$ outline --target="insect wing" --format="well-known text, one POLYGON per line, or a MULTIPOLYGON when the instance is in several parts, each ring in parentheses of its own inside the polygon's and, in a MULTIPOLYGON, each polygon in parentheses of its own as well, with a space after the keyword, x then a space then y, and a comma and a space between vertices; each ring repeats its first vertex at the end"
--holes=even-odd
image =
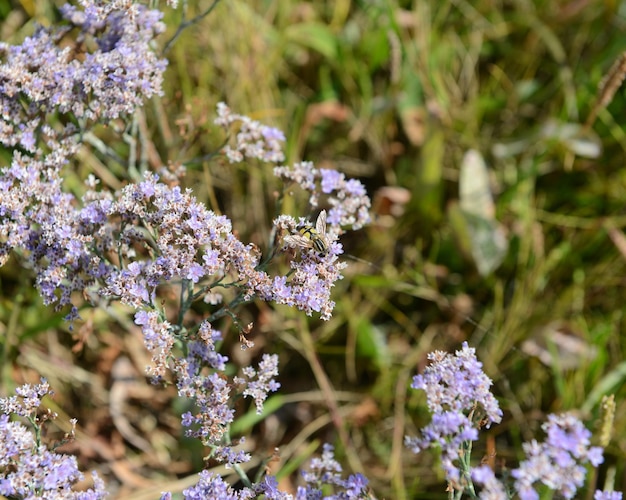
POLYGON ((322 210, 319 215, 316 222, 316 229, 319 234, 323 237, 326 233, 326 225, 327 215, 325 210, 322 210))
POLYGON ((303 248, 311 248, 311 240, 303 236, 293 234, 295 235, 288 235, 283 238, 288 244, 297 246, 303 248))

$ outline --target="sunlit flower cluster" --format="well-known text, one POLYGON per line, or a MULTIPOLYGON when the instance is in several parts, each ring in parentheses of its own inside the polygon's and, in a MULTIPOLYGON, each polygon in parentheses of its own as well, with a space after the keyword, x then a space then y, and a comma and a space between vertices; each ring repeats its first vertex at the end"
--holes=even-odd
POLYGON ((464 343, 462 350, 456 352, 455 356, 439 351, 428 354, 432 364, 427 367, 423 375, 415 376, 411 387, 426 391, 428 409, 433 413, 432 420, 423 430, 420 437, 405 437, 405 445, 415 453, 434 447, 442 449, 442 464, 449 481, 456 483, 461 478, 458 463, 464 443, 477 440, 479 427, 483 425, 488 426, 501 421, 502 413, 496 400, 489 390, 492 383, 482 370, 482 364, 475 358, 475 350, 464 343))
POLYGON ((231 163, 239 163, 247 159, 256 159, 264 162, 273 163, 284 161, 284 154, 282 148, 285 137, 282 131, 276 128, 265 125, 245 115, 233 113, 225 103, 220 102, 217 106, 218 117, 214 120, 215 124, 222 126, 228 132, 235 131, 234 145, 226 144, 222 150, 231 163))
POLYGON ((346 179, 344 174, 332 169, 317 169, 312 162, 306 161, 289 166, 274 167, 274 175, 282 179, 287 185, 294 183, 304 190, 310 193, 309 202, 311 207, 316 208, 320 202, 322 195, 330 206, 328 213, 328 222, 331 226, 331 230, 340 235, 345 227, 350 227, 354 230, 360 229, 371 221, 369 211, 371 202, 362 183, 355 179, 346 179))
POLYGON ((591 434, 575 416, 571 414, 555 415, 551 414, 541 428, 547 433, 545 442, 540 443, 535 440, 523 444, 526 459, 520 463, 519 468, 512 471, 512 475, 515 479, 515 487, 521 500, 539 500, 539 494, 534 488, 534 483, 541 483, 557 493, 567 499, 574 498, 577 491, 584 483, 587 471, 585 466, 588 462, 595 467, 603 462, 603 448, 590 446, 591 434))
POLYGON ((45 413, 45 418, 40 418, 37 413, 43 397, 52 393, 46 381, 42 380, 41 384, 33 385, 26 384, 16 389, 17 396, 0 399, 0 476, 0 495, 9 498, 47 498, 75 500, 96 500, 105 498, 107 494, 101 479, 93 471, 94 488, 84 491, 73 491, 72 487, 85 478, 80 471, 75 457, 52 452, 38 440, 46 421, 57 417, 52 413, 45 413), (10 414, 27 418, 35 428, 30 429, 20 421, 11 421, 10 414))
MULTIPOLYGON (((280 489, 275 476, 267 475, 258 483, 252 487, 246 487, 235 489, 216 474, 204 471, 199 474, 199 481, 193 486, 183 491, 183 497, 187 500, 246 500, 254 498, 263 498, 267 500, 365 500, 374 498, 368 493, 368 480, 361 474, 350 475, 346 480, 342 479, 341 474, 342 469, 339 463, 335 460, 333 446, 326 444, 321 458, 314 458, 311 462, 309 469, 303 473, 304 486, 299 486, 295 496, 280 489)), ((163 493, 159 500, 172 500, 171 493, 163 493)))
POLYGON ((150 47, 151 40, 164 30, 161 13, 138 5, 129 6, 135 15, 120 10, 108 9, 91 2, 85 2, 84 11, 68 5, 61 8, 61 12, 69 24, 61 28, 51 29, 40 27, 20 45, 0 44, 0 55, 4 56, 4 62, 0 66, 0 79, 2 86, 0 105, 3 111, 0 117, 0 142, 6 146, 18 146, 28 153, 42 152, 37 143, 41 136, 51 150, 77 131, 71 120, 61 129, 51 127, 45 120, 52 113, 70 114, 83 123, 87 120, 109 120, 131 112, 147 97, 161 93, 162 76, 166 62, 158 59, 150 47), (78 30, 76 41, 82 48, 59 44, 65 34, 74 28, 78 30), (85 47, 93 48, 88 53, 77 56, 85 47))
MULTIPOLYGON (((46 304, 69 305, 73 291, 83 291, 95 280, 105 275, 108 270, 101 260, 89 254, 86 246, 91 237, 78 217, 75 198, 62 187, 62 170, 77 150, 79 134, 98 121, 107 121, 132 112, 145 98, 160 93, 165 61, 157 58, 150 46, 151 41, 165 28, 160 21, 161 13, 128 3, 129 12, 116 10, 99 2, 83 1, 84 11, 68 5, 60 9, 69 24, 60 28, 39 28, 19 46, 0 43, 2 91, 0 95, 0 143, 13 151, 11 165, 0 168, 0 264, 6 262, 10 252, 15 251, 27 258, 37 277, 37 285, 46 304), (78 57, 77 46, 68 45, 69 33, 76 37, 74 43, 90 49, 78 57)), ((73 319, 77 313, 74 307, 68 316, 73 319)))
MULTIPOLYGON (((265 354, 257 366, 243 366, 238 376, 227 375, 228 358, 217 351, 222 336, 211 324, 228 313, 236 321, 236 307, 254 299, 288 305, 329 320, 335 305, 330 292, 346 264, 337 260, 343 249, 337 239, 347 225, 357 229, 368 221, 369 199, 362 184, 333 171, 310 169, 313 180, 310 191, 327 196, 329 211, 328 251, 321 255, 313 251, 289 252, 278 241, 265 258, 257 246, 240 241, 228 218, 209 210, 188 191, 164 181, 148 171, 141 180, 114 192, 103 189, 93 174, 86 179, 82 198, 77 198, 64 186, 64 171, 95 124, 128 117, 146 98, 161 94, 162 77, 166 64, 150 47, 155 37, 164 31, 160 13, 128 0, 108 2, 82 0, 79 7, 67 5, 60 8, 64 27, 38 28, 18 46, 0 43, 0 106, 0 142, 11 154, 10 164, 0 168, 0 266, 13 254, 28 262, 45 305, 71 309, 66 319, 76 320, 80 298, 93 303, 119 302, 132 308, 153 363, 148 369, 154 383, 173 379, 180 396, 191 399, 195 407, 181 416, 186 432, 211 448, 212 458, 232 466, 250 459, 229 440, 228 429, 235 416, 233 399, 249 396, 260 414, 268 395, 278 389, 278 356, 265 354), (286 274, 269 274, 267 261, 276 256, 290 258, 286 274), (202 300, 211 310, 202 322, 186 314, 194 302, 202 300), (165 293, 173 287, 179 287, 178 302, 165 293)), ((102 482, 94 475, 95 489, 75 494, 70 487, 82 477, 73 458, 49 453, 20 422, 0 421, 6 463, 0 464, 0 494, 28 497, 25 483, 52 498, 102 498, 102 482), (11 448, 11 441, 21 441, 19 448, 11 448)), ((221 102, 216 123, 232 135, 222 151, 232 163, 253 159, 275 164, 284 161, 284 133, 231 110, 221 102)), ((323 485, 331 485, 348 498, 364 498, 366 480, 358 475, 341 480, 338 469, 329 475, 332 450, 324 450, 324 461, 316 464, 297 498, 319 498, 323 485)), ((18 388, 17 395, 0 401, 2 411, 26 417, 37 424, 34 413, 49 390, 45 382, 37 386, 18 388)), ((235 493, 218 477, 204 474, 197 486, 186 491, 186 498, 248 498, 245 488, 235 493)), ((293 498, 277 489, 275 479, 269 476, 249 491, 267 498, 293 498)), ((282 215, 275 226, 280 235, 295 232, 305 221, 282 215)), ((244 344, 246 328, 238 324, 244 344)))
POLYGON ((487 428, 493 423, 499 423, 503 417, 497 401, 490 391, 492 382, 482 370, 482 363, 476 359, 475 349, 470 347, 464 341, 462 350, 456 352, 454 356, 441 351, 436 351, 428 355, 428 359, 433 363, 426 368, 423 375, 415 375, 411 388, 420 389, 426 392, 428 409, 434 414, 441 414, 446 412, 465 413, 473 412, 479 406, 486 418, 479 414, 474 414, 475 422, 482 421, 487 428))
MULTIPOLYGON (((426 391, 428 409, 432 412, 432 421, 421 430, 421 437, 405 437, 405 445, 415 453, 431 448, 440 448, 441 459, 450 487, 461 492, 466 490, 474 493, 474 485, 480 487, 478 497, 484 500, 506 500, 515 494, 522 500, 539 500, 541 488, 547 488, 565 498, 573 498, 578 490, 584 483, 587 472, 586 465, 598 466, 603 460, 603 448, 591 446, 591 434, 573 414, 549 415, 546 423, 542 427, 547 436, 545 442, 532 441, 522 445, 526 458, 510 472, 511 484, 497 478, 493 470, 486 465, 470 467, 471 442, 478 439, 480 427, 501 422, 502 413, 496 400, 490 392, 491 380, 482 372, 482 364, 475 358, 475 351, 464 342, 463 349, 453 356, 437 350, 429 355, 432 364, 427 367, 423 375, 414 376, 412 387, 426 391)), ((595 493, 598 499, 608 498, 612 500, 621 498, 621 494, 600 491, 595 493)))

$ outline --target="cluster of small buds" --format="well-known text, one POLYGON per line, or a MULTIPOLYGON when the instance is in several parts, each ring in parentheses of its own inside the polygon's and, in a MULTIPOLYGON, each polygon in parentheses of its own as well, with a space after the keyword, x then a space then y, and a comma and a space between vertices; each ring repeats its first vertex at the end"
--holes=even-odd
POLYGON ((326 196, 328 204, 332 207, 328 210, 328 221, 332 230, 340 234, 342 233, 341 227, 350 227, 354 230, 360 229, 371 221, 369 211, 371 202, 362 183, 355 179, 346 179, 344 174, 332 169, 317 169, 312 162, 305 161, 289 166, 274 167, 274 175, 280 178, 287 183, 294 183, 310 193, 309 203, 312 208, 317 207, 321 196, 326 196))
POLYGON ((274 355, 264 354, 257 370, 250 366, 244 367, 242 370, 245 377, 234 377, 234 383, 244 387, 242 393, 244 397, 252 397, 256 404, 257 414, 261 414, 263 410, 263 405, 270 392, 275 392, 280 388, 280 384, 273 379, 278 376, 278 355, 274 355))
POLYGON ((361 474, 357 474, 351 475, 345 480, 341 478, 342 467, 337 461, 334 456, 334 447, 326 442, 323 446, 322 458, 314 458, 311 462, 309 471, 304 471, 302 475, 306 485, 298 487, 296 496, 296 500, 304 500, 310 498, 320 498, 324 487, 330 485, 343 489, 344 491, 335 496, 323 498, 343 498, 366 499, 370 498, 367 490, 368 480, 361 474))
MULTIPOLYGON (((183 491, 183 497, 187 500, 246 500, 254 498, 263 498, 267 500, 345 500, 349 499, 360 500, 371 500, 375 499, 367 491, 368 480, 361 474, 350 475, 346 480, 341 478, 341 466, 334 458, 333 447, 325 443, 321 459, 316 458, 311 461, 310 471, 302 473, 306 484, 297 488, 296 496, 280 490, 277 480, 274 476, 267 475, 259 482, 251 487, 245 487, 236 490, 216 474, 203 470, 199 475, 199 480, 197 484, 183 491), (327 494, 331 490, 335 490, 336 494, 327 494)), ((172 500, 171 492, 162 493, 160 500, 172 500)))
POLYGON ((11 46, 0 42, 0 55, 4 55, 4 62, 0 66, 0 79, 2 86, 0 105, 3 111, 0 121, 0 142, 6 146, 17 146, 30 153, 38 152, 37 138, 41 134, 49 141, 61 141, 76 132, 74 125, 69 124, 59 131, 48 126, 45 119, 54 113, 69 114, 83 123, 87 120, 112 119, 133 111, 145 97, 161 93, 162 76, 166 62, 158 59, 150 47, 150 42, 165 29, 160 21, 161 13, 149 10, 139 5, 131 6, 136 15, 131 16, 121 10, 103 9, 99 2, 84 2, 84 12, 68 4, 60 9, 70 26, 54 30, 40 27, 20 45, 11 46), (77 42, 81 48, 92 47, 94 51, 77 56, 78 47, 60 46, 60 40, 73 28, 78 28, 77 42), (95 43, 83 43, 89 37, 95 43))
POLYGON ((234 412, 231 406, 233 386, 237 386, 240 394, 254 398, 258 413, 262 412, 263 405, 269 393, 277 390, 281 386, 274 379, 278 374, 278 357, 274 355, 264 355, 257 370, 249 366, 243 369, 244 377, 233 377, 232 384, 224 374, 228 358, 216 352, 216 345, 222 338, 221 332, 213 329, 209 321, 203 321, 193 341, 188 341, 187 355, 183 358, 173 358, 172 363, 172 370, 175 375, 179 396, 191 399, 195 404, 195 411, 183 413, 182 420, 183 426, 187 428, 186 435, 198 438, 206 445, 213 449, 213 458, 227 464, 243 463, 250 459, 249 455, 241 451, 237 451, 229 444, 224 443, 227 430, 234 418, 234 412), (206 372, 207 366, 211 373, 206 372))
MULTIPOLYGON (((11 413, 26 418, 37 430, 37 436, 41 436, 41 429, 47 419, 37 417, 37 411, 44 396, 53 394, 47 382, 43 378, 41 383, 36 385, 26 384, 16 389, 16 396, 0 399, 0 465, 0 495, 10 498, 46 498, 80 500, 99 500, 107 496, 102 480, 93 471, 94 488, 84 491, 73 491, 72 487, 85 478, 79 470, 76 458, 51 452, 34 436, 33 431, 20 422, 10 420, 11 413)), ((56 418, 54 414, 46 413, 49 418, 56 418)))
POLYGON ((221 102, 217 104, 217 117, 214 122, 229 133, 234 124, 238 127, 234 146, 225 145, 222 150, 231 163, 239 163, 247 159, 256 159, 264 162, 275 163, 284 161, 284 154, 282 148, 285 137, 282 131, 276 128, 265 125, 244 115, 233 113, 225 103, 221 102))
POLYGON ((475 350, 464 343, 462 349, 453 356, 444 352, 436 351, 428 356, 432 363, 426 369, 423 375, 415 375, 411 388, 425 390, 427 398, 427 406, 433 415, 431 423, 422 430, 421 437, 405 437, 405 445, 415 453, 434 447, 442 449, 442 463, 448 480, 454 485, 458 484, 461 472, 456 464, 465 448, 464 444, 478 439, 478 427, 482 425, 488 427, 493 423, 501 422, 502 413, 496 400, 489 390, 492 382, 482 370, 482 364, 476 359, 475 350))
POLYGON ((584 483, 586 472, 585 463, 596 467, 603 462, 603 450, 599 447, 590 446, 591 433, 583 425, 578 418, 571 414, 565 414, 559 415, 551 414, 542 427, 547 437, 545 442, 540 443, 534 440, 523 444, 526 459, 520 463, 519 467, 510 473, 515 480, 515 488, 521 500, 539 500, 539 493, 532 487, 536 483, 541 483, 556 492, 564 498, 569 499, 574 498, 577 491, 584 483))
MULTIPOLYGON (((474 485, 481 487, 478 497, 484 500, 512 498, 513 492, 522 500, 538 500, 541 496, 534 486, 538 483, 566 499, 574 498, 577 491, 584 483, 587 463, 595 467, 603 462, 602 448, 590 445, 591 434, 573 414, 549 415, 546 423, 542 427, 548 437, 542 444, 534 440, 522 446, 527 458, 521 462, 518 468, 511 471, 512 486, 497 479, 492 469, 485 465, 473 468, 469 464, 469 456, 461 456, 471 451, 471 442, 477 440, 479 427, 501 422, 502 415, 497 402, 490 392, 491 380, 482 372, 482 364, 476 359, 475 351, 464 342, 462 351, 457 351, 455 356, 439 351, 430 354, 429 359, 433 362, 422 375, 414 376, 412 387, 426 391, 428 408, 433 414, 431 423, 423 429, 419 438, 405 437, 405 444, 415 453, 434 447, 441 448, 442 462, 449 485, 457 491, 463 491, 469 488, 474 496, 474 485)), ((597 491, 596 498, 614 500, 621 499, 621 494, 597 491)))
POLYGON ((621 492, 611 491, 606 491, 596 490, 594 493, 594 500, 622 500, 623 495, 621 492))

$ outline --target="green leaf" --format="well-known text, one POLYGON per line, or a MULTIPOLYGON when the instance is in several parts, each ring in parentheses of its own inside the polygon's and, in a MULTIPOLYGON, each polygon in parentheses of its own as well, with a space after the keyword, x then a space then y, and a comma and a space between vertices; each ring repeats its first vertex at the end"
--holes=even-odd
POLYGON ((384 368, 390 366, 391 358, 384 333, 366 318, 361 318, 357 325, 357 353, 360 355, 372 360, 378 368, 384 368))
POLYGON ((304 47, 315 51, 319 53, 329 60, 336 62, 338 54, 337 40, 335 36, 326 25, 319 23, 304 23, 291 26, 285 30, 286 39, 290 42, 295 43, 304 47))

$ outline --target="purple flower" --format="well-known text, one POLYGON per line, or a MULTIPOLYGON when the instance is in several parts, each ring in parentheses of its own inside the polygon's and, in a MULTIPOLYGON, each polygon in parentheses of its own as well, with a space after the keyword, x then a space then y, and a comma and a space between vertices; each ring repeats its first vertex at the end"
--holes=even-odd
POLYGON ((0 411, 6 415, 15 414, 24 417, 34 416, 41 403, 41 399, 47 395, 54 395, 46 379, 42 378, 40 384, 35 385, 25 384, 15 389, 16 395, 6 398, 0 398, 0 411))
POLYGON ((229 107, 224 103, 218 103, 217 108, 218 118, 215 119, 215 124, 222 126, 228 132, 234 124, 239 127, 235 139, 235 146, 227 145, 222 149, 231 163, 238 163, 246 159, 256 159, 266 162, 276 163, 284 160, 284 154, 282 150, 282 143, 286 140, 283 132, 278 129, 264 125, 244 115, 232 113, 229 107))
POLYGON ((308 471, 304 471, 302 475, 307 485, 298 488, 296 496, 296 500, 322 499, 329 500, 358 499, 365 499, 370 498, 367 491, 368 480, 361 474, 350 475, 347 480, 342 480, 341 475, 342 469, 340 465, 336 460, 334 456, 334 447, 326 442, 323 446, 322 458, 312 458, 308 471), (325 496, 323 495, 323 490, 335 490, 336 494, 325 496))
POLYGON ((288 166, 274 167, 274 175, 280 178, 287 183, 294 183, 310 193, 309 203, 311 207, 318 207, 320 195, 326 195, 328 203, 331 207, 328 213, 328 221, 331 226, 330 231, 339 235, 343 231, 342 226, 351 226, 354 230, 359 229, 370 222, 369 209, 371 202, 362 183, 354 179, 345 180, 345 174, 329 169, 317 169, 312 162, 303 162, 288 166))
POLYGON ((335 170, 327 169, 320 169, 321 179, 321 189, 324 194, 328 194, 335 190, 340 188, 341 184, 344 180, 344 175, 339 172, 335 170))
MULTIPOLYGON (((415 389, 423 389, 426 393, 429 410, 435 414, 446 411, 463 412, 471 412, 479 404, 486 416, 485 421, 487 428, 493 423, 499 423, 502 417, 502 413, 496 400, 489 390, 493 382, 482 372, 482 364, 476 359, 475 349, 471 348, 464 341, 462 350, 456 352, 455 356, 439 351, 429 354, 428 358, 433 362, 425 371, 423 375, 418 375, 414 377, 411 387, 415 389)), ((477 421, 482 420, 482 416, 477 416, 477 421)))
POLYGON ((502 483, 496 478, 492 469, 485 465, 471 469, 471 478, 475 485, 480 485, 481 487, 479 498, 482 500, 501 500, 509 498, 502 483))
MULTIPOLYGON (((203 470, 199 475, 199 480, 197 484, 192 487, 188 488, 183 491, 183 498, 186 500, 245 500, 255 498, 255 494, 253 490, 246 488, 236 491, 219 476, 213 474, 203 470)), ((162 499, 167 498, 162 495, 162 499)))
POLYGON ((596 490, 594 494, 594 500, 622 500, 622 492, 596 490))
POLYGON ((266 475, 262 481, 255 487, 257 493, 265 495, 266 500, 292 500, 293 496, 287 493, 283 492, 278 489, 278 482, 274 476, 266 475))
POLYGON ((242 393, 245 397, 250 396, 255 400, 257 414, 261 414, 263 410, 263 402, 267 399, 269 392, 275 392, 280 388, 280 384, 273 379, 278 375, 278 355, 272 355, 264 354, 257 370, 249 366, 244 368, 243 371, 245 378, 241 377, 235 377, 233 382, 246 386, 242 393))
POLYGON ((358 498, 362 495, 366 494, 366 489, 369 482, 367 478, 363 474, 357 473, 359 474, 350 475, 345 482, 346 494, 347 498, 358 498))
POLYGON ((511 474, 515 479, 515 488, 522 500, 527 500, 539 498, 538 494, 532 485, 536 483, 541 483, 565 498, 573 498, 578 490, 584 483, 586 475, 585 464, 590 463, 595 467, 603 461, 601 448, 589 446, 591 434, 576 417, 571 414, 556 415, 552 414, 542 426, 547 436, 545 443, 540 443, 534 440, 522 445, 527 458, 511 474))
POLYGON ((422 429, 421 437, 405 437, 405 446, 415 453, 431 448, 441 448, 442 463, 449 481, 457 482, 460 476, 459 468, 453 463, 461 458, 460 454, 468 441, 474 441, 478 439, 478 431, 473 425, 469 418, 463 414, 451 411, 433 414, 431 423, 422 429))
MULTIPOLYGON (((83 475, 78 468, 76 458, 51 452, 39 442, 42 426, 46 423, 35 418, 42 397, 52 393, 47 383, 42 379, 42 383, 34 386, 27 384, 16 389, 17 396, 1 399, 0 403, 3 413, 0 417, 0 495, 23 498, 36 498, 101 499, 106 496, 103 483, 94 472, 94 488, 83 492, 72 492, 72 486, 83 479, 83 475), (29 418, 30 422, 37 427, 37 439, 32 431, 19 421, 11 421, 8 416, 12 413, 29 418)), ((56 414, 50 414, 51 418, 55 418, 56 414)))
POLYGON ((430 448, 440 448, 442 464, 448 480, 456 487, 460 487, 459 482, 461 472, 458 466, 458 461, 463 458, 463 463, 468 463, 468 457, 461 456, 472 448, 468 444, 478 439, 478 426, 500 422, 502 414, 497 402, 489 390, 492 383, 482 370, 482 364, 475 358, 475 350, 464 343, 462 350, 456 352, 454 356, 437 350, 428 356, 433 363, 427 367, 422 375, 415 376, 411 388, 425 390, 428 407, 432 414, 431 423, 422 429, 420 438, 406 436, 404 444, 415 453, 430 448))

